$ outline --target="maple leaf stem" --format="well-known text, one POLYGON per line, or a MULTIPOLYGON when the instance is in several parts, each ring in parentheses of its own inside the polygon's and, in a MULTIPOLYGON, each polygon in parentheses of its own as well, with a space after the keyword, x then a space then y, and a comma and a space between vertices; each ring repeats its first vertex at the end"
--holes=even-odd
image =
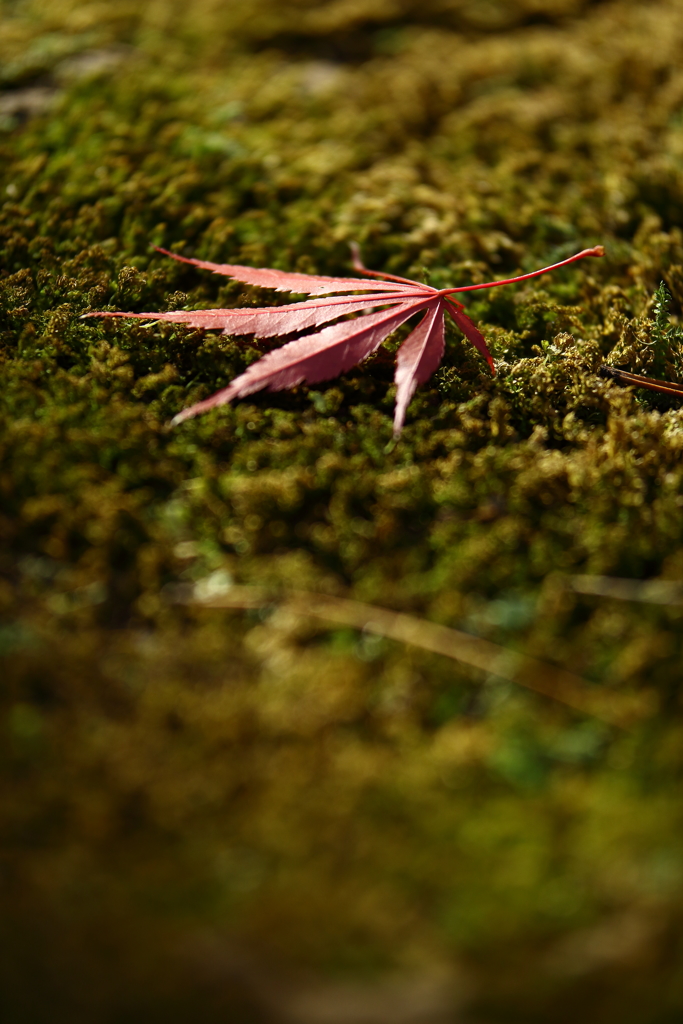
POLYGON ((521 276, 503 280, 440 290, 439 294, 444 295, 486 289, 519 282, 531 279, 563 267, 590 256, 601 257, 605 255, 604 247, 600 245, 583 251, 555 264, 521 276))

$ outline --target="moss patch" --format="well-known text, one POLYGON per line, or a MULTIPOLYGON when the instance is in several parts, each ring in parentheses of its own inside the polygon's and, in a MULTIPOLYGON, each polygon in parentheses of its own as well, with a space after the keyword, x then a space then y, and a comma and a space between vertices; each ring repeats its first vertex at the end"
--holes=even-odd
POLYGON ((0 50, 0 583, 3 744, 1 984, 14 1021, 94 1020, 397 1021, 397 998, 408 1021, 575 1021, 673 1022, 683 1009, 680 678, 683 606, 628 602, 573 591, 574 574, 680 581, 683 574, 683 413, 678 403, 621 389, 598 373, 604 364, 681 380, 683 77, 678 67, 683 16, 676 2, 378 3, 231 2, 99 4, 3 4, 0 50), (360 242, 367 265, 446 286, 522 273, 602 242, 609 258, 469 301, 500 367, 496 379, 450 326, 444 368, 414 397, 400 444, 391 445, 393 355, 384 351, 330 385, 254 397, 169 430, 172 415, 225 384, 260 354, 258 346, 166 324, 78 319, 92 308, 137 311, 261 304, 281 299, 174 263, 152 251, 156 244, 202 258, 334 275, 349 271, 349 240, 360 242), (271 609, 246 613, 190 609, 173 602, 179 583, 225 590, 231 583, 325 591, 417 614, 567 667, 597 686, 655 693, 658 711, 625 734, 441 658, 271 609))

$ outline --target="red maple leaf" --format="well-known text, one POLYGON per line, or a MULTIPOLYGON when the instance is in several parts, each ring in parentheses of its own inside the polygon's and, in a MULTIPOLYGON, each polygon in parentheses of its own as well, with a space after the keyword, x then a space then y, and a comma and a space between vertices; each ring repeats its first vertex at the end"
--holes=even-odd
POLYGON ((421 320, 404 341, 397 353, 395 381, 397 387, 394 423, 394 435, 400 434, 410 400, 417 386, 427 381, 441 363, 444 351, 444 315, 447 311, 461 331, 485 358, 493 374, 496 370, 482 334, 452 295, 528 280, 586 257, 605 255, 602 245, 590 248, 551 266, 511 279, 439 290, 424 284, 390 274, 366 270, 354 245, 354 270, 382 281, 318 276, 210 262, 186 258, 163 249, 158 250, 173 258, 260 288, 324 297, 277 307, 136 313, 113 312, 89 313, 85 316, 128 317, 166 321, 209 329, 221 329, 225 335, 253 335, 261 339, 296 333, 328 324, 324 329, 299 337, 268 353, 227 386, 210 397, 179 412, 172 421, 173 425, 213 408, 263 389, 278 391, 304 383, 313 384, 339 376, 373 353, 389 335, 414 315, 422 313, 421 320), (339 319, 353 313, 362 314, 352 319, 339 319))

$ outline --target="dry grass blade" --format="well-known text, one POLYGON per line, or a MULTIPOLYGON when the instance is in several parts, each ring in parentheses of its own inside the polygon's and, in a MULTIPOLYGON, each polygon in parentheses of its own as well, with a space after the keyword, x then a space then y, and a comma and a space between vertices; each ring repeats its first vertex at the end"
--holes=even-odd
POLYGON ((683 583, 671 580, 639 580, 593 575, 578 575, 570 578, 569 583, 573 592, 628 601, 668 605, 683 605, 683 583))
POLYGON ((574 673, 482 638, 410 615, 351 600, 296 590, 276 598, 261 588, 233 586, 226 594, 203 601, 190 602, 211 608, 253 609, 277 603, 300 616, 315 618, 380 636, 450 658, 460 663, 507 680, 614 726, 624 728, 652 714, 656 709, 656 695, 651 691, 628 695, 593 686, 574 673))

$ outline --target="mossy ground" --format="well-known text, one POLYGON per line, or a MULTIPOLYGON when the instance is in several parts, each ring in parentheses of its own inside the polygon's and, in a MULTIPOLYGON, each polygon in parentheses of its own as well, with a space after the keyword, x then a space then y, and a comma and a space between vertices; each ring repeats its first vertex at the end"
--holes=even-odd
POLYGON ((98 4, 15 2, 0 4, 0 374, 0 603, 3 617, 0 986, 12 1022, 201 1020, 322 1022, 677 1021, 683 1011, 682 608, 576 594, 565 581, 574 574, 683 580, 683 410, 621 389, 597 374, 603 362, 680 380, 677 320, 683 301, 683 13, 679 3, 571 0, 465 2, 251 0, 98 4), (446 286, 526 271, 602 242, 609 256, 528 285, 490 293, 469 303, 500 366, 496 379, 453 329, 443 370, 415 396, 400 443, 390 443, 393 359, 385 352, 328 386, 257 396, 168 431, 171 415, 227 382, 259 354, 255 347, 172 325, 78 319, 86 309, 151 310, 282 301, 171 262, 150 248, 161 244, 202 258, 333 274, 348 272, 350 239, 360 242, 367 265, 446 286), (222 587, 235 582, 342 594, 459 627, 571 669, 600 687, 656 693, 658 711, 622 732, 431 654, 277 612, 192 611, 170 600, 179 581, 222 587), (412 978, 424 997, 403 1000, 398 1018, 390 988, 412 978), (673 329, 652 298, 662 279, 672 295, 673 329))

